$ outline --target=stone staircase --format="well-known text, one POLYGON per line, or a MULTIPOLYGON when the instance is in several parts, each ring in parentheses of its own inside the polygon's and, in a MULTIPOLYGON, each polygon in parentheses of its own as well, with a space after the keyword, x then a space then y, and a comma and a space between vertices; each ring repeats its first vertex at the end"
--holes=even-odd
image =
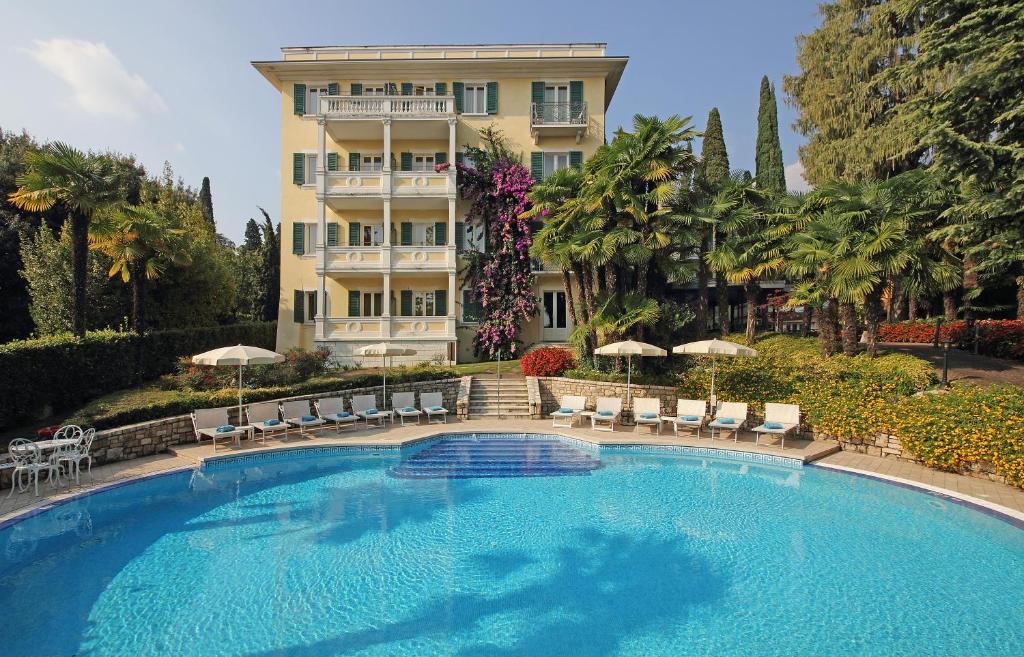
POLYGON ((502 374, 501 382, 500 408, 498 398, 498 381, 495 375, 474 375, 470 389, 468 414, 470 418, 498 418, 500 413, 501 418, 530 418, 530 411, 528 393, 525 378, 520 374, 508 375, 502 374))

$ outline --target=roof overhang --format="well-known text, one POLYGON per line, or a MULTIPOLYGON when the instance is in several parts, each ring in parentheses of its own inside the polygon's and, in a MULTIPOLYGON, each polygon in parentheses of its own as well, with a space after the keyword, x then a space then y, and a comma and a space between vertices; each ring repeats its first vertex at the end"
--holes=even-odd
POLYGON ((605 56, 601 57, 566 57, 451 59, 325 60, 253 61, 251 65, 278 89, 286 82, 314 79, 382 79, 415 76, 423 79, 438 78, 443 79, 478 78, 484 76, 495 78, 536 78, 542 75, 553 78, 602 77, 606 80, 605 91, 605 111, 610 103, 628 61, 628 57, 605 56))

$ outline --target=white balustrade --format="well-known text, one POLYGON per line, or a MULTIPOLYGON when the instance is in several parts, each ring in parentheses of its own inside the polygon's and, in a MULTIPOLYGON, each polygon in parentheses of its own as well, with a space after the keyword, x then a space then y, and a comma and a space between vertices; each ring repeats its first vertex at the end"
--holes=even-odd
POLYGON ((319 102, 319 113, 330 119, 379 117, 446 118, 455 114, 454 96, 323 96, 319 102))

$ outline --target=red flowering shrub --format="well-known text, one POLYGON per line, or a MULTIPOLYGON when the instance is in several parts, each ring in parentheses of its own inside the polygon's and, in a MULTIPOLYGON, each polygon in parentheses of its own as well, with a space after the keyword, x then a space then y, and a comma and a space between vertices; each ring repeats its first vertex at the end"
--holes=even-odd
POLYGON ((574 366, 574 358, 571 352, 565 348, 555 347, 547 347, 534 350, 524 355, 521 360, 521 369, 523 374, 527 376, 560 376, 566 371, 574 366))
MULTIPOLYGON (((1024 320, 977 320, 979 353, 997 357, 1024 360, 1024 320)), ((928 343, 933 341, 935 327, 933 322, 915 321, 896 324, 881 324, 879 331, 879 340, 883 342, 918 343, 928 343)), ((940 340, 950 340, 955 347, 968 348, 973 346, 974 334, 967 329, 964 320, 960 320, 943 324, 940 331, 940 340)))

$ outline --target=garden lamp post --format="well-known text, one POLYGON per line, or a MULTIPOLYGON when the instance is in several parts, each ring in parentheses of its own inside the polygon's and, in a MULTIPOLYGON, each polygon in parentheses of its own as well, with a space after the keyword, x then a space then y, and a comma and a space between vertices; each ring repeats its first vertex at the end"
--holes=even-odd
POLYGON ((942 384, 943 388, 947 388, 949 384, 948 375, 948 361, 949 351, 951 347, 951 340, 947 338, 942 342, 943 354, 943 367, 942 384))

